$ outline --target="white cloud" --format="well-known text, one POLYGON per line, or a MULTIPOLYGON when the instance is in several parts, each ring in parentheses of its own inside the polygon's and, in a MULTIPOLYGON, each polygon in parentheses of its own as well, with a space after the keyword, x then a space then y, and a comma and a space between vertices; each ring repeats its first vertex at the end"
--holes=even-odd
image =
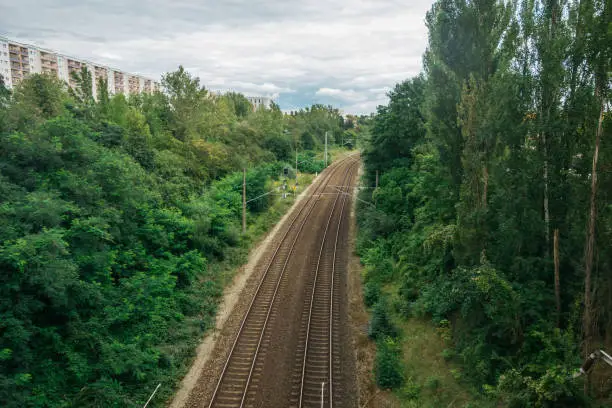
POLYGON ((95 51, 92 51, 94 55, 106 60, 121 61, 124 59, 119 55, 114 54, 114 53, 101 50, 102 51, 93 50, 95 51))
POLYGON ((295 90, 288 88, 280 87, 271 83, 263 83, 259 84, 240 81, 233 81, 227 82, 223 79, 215 79, 208 82, 206 85, 212 89, 227 92, 227 91, 243 93, 248 96, 267 96, 273 98, 278 98, 281 93, 294 93, 295 90))
POLYGON ((367 98, 366 94, 362 92, 357 92, 351 89, 346 90, 330 88, 320 88, 315 94, 317 95, 328 96, 349 102, 358 102, 366 100, 367 98))
POLYGON ((311 96, 302 95, 302 89, 319 90, 315 96, 335 98, 346 112, 356 109, 374 109, 379 102, 385 100, 387 89, 402 80, 419 72, 427 39, 424 17, 433 0, 418 0, 410 2, 395 0, 227 0, 221 2, 198 0, 163 1, 109 0, 103 3, 70 0, 24 0, 5 6, 0 21, 9 36, 32 41, 69 54, 155 77, 182 64, 194 74, 200 76, 203 84, 214 89, 231 89, 246 93, 276 96, 289 93, 295 104, 302 97, 302 104, 312 103, 311 96))
POLYGON ((376 109, 379 105, 383 105, 388 103, 388 99, 384 98, 385 99, 374 99, 354 104, 345 106, 342 110, 347 113, 358 114, 368 114, 376 111, 376 109))

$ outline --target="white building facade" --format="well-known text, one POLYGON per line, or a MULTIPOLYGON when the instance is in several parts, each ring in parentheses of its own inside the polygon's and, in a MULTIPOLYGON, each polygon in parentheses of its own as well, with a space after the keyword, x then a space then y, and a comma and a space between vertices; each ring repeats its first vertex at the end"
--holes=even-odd
POLYGON ((60 54, 56 52, 31 45, 20 43, 0 36, 0 75, 8 88, 12 88, 28 75, 34 73, 47 73, 57 77, 71 86, 75 85, 72 75, 73 72, 78 72, 85 66, 92 75, 93 82, 92 86, 93 96, 97 95, 98 80, 103 79, 107 81, 108 93, 113 94, 123 93, 128 95, 142 93, 142 92, 151 93, 159 89, 159 83, 151 79, 137 75, 127 73, 96 63, 60 54))
POLYGON ((266 109, 270 109, 273 101, 272 98, 260 96, 248 96, 246 97, 253 106, 253 109, 256 110, 260 108, 260 107, 264 107, 266 109))

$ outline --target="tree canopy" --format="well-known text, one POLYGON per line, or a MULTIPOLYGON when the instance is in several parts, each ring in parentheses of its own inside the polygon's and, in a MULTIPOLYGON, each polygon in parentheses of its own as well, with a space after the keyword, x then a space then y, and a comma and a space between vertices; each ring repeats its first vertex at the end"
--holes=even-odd
MULTIPOLYGON (((581 380, 571 380, 571 373, 579 367, 584 356, 599 347, 611 347, 612 321, 610 229, 612 218, 610 201, 611 125, 609 110, 612 45, 612 4, 608 1, 494 1, 438 0, 425 17, 429 33, 422 74, 398 84, 389 94, 389 105, 379 107, 369 126, 372 134, 365 147, 366 181, 373 187, 377 171, 381 176, 378 188, 362 192, 362 198, 374 205, 361 204, 359 214, 360 232, 358 249, 366 266, 365 296, 378 317, 385 313, 431 318, 435 324, 451 324, 453 342, 464 379, 501 406, 526 407, 564 407, 587 406, 591 398, 604 405, 610 401, 609 373, 595 371, 585 397, 581 380), (376 304, 386 299, 396 303, 382 308, 376 304), (384 290, 388 287, 400 287, 396 293, 384 290)), ((380 356, 387 356, 389 351, 379 344, 380 356)))
MULTIPOLYGON (((221 266, 241 263, 251 238, 240 234, 242 202, 242 168, 247 168, 247 201, 266 192, 285 167, 291 167, 292 150, 302 145, 291 137, 309 131, 316 148, 324 130, 339 128, 339 112, 316 107, 299 112, 294 116, 285 115, 276 107, 254 111, 246 98, 240 94, 213 95, 182 67, 162 77, 164 92, 128 96, 108 94, 102 81, 94 100, 91 90, 91 74, 85 69, 75 75, 73 89, 51 76, 33 74, 9 91, 0 83, 0 296, 0 405, 4 407, 141 407, 158 382, 166 384, 153 405, 161 406, 183 374, 202 332, 211 327, 224 280, 221 266)), ((249 202, 249 220, 254 220, 272 204, 272 198, 249 202)))

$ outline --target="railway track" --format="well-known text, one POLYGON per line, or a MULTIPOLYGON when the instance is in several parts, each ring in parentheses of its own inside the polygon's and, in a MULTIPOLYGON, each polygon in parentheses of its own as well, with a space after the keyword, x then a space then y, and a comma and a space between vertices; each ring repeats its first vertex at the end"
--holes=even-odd
POLYGON ((275 301, 281 284, 286 277, 285 272, 289 261, 302 231, 321 196, 336 173, 349 163, 348 167, 350 170, 357 161, 350 157, 342 160, 328 170, 328 174, 324 174, 320 184, 316 186, 315 191, 301 207, 284 233, 267 266, 241 324, 209 403, 209 408, 216 407, 248 407, 255 406, 255 396, 270 335, 267 331, 276 317, 275 301))
POLYGON ((291 406, 300 408, 315 407, 334 407, 334 397, 343 394, 335 389, 335 378, 341 377, 340 322, 340 305, 339 286, 341 269, 336 266, 340 235, 342 230, 346 206, 350 192, 350 181, 356 166, 351 166, 344 180, 339 187, 330 213, 326 223, 322 241, 319 250, 316 268, 307 290, 311 293, 304 305, 296 362, 298 367, 294 371, 294 388, 291 406))

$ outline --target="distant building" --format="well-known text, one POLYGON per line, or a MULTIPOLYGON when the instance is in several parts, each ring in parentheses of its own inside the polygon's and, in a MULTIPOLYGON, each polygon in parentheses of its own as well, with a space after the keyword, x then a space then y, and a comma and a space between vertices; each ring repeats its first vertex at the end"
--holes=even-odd
POLYGON ((92 85, 93 95, 97 95, 98 80, 103 79, 107 81, 108 93, 113 94, 123 93, 129 95, 143 92, 151 93, 159 89, 159 83, 141 76, 127 73, 96 63, 64 55, 56 52, 31 45, 20 43, 0 36, 0 74, 4 79, 5 84, 8 88, 12 88, 31 73, 46 73, 54 75, 73 87, 75 84, 71 74, 80 71, 82 67, 86 67, 92 75, 92 85))
POLYGON ((262 106, 267 109, 270 109, 272 105, 272 99, 268 97, 256 96, 248 96, 246 97, 253 106, 253 109, 256 110, 260 107, 262 107, 262 106))

